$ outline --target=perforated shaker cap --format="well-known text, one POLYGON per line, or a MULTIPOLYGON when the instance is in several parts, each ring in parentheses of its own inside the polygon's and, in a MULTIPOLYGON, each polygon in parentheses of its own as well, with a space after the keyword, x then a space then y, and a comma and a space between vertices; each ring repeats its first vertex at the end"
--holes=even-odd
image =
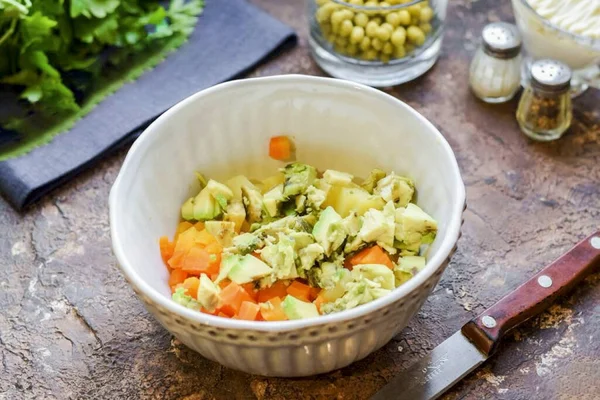
POLYGON ((531 84, 534 88, 549 92, 553 92, 560 93, 569 90, 572 73, 569 67, 563 63, 555 60, 547 59, 543 59, 537 61, 532 64, 530 72, 531 80, 531 84))
POLYGON ((520 33, 515 25, 503 22, 494 22, 485 26, 482 32, 483 46, 486 53, 494 57, 499 58, 508 59, 516 57, 520 52, 522 43, 520 33))

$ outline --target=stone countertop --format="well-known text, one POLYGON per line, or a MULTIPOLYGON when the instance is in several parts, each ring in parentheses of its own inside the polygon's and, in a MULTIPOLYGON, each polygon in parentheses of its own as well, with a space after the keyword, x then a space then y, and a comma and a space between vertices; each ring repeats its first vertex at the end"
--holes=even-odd
MULTIPOLYGON (((1 399, 54 399, 120 398, 127 399, 366 399, 416 358, 424 355, 460 327, 600 225, 600 92, 589 91, 575 101, 575 120, 569 133, 562 140, 548 144, 531 143, 519 131, 514 116, 517 101, 491 107, 474 99, 467 87, 468 66, 480 31, 486 22, 513 19, 509 1, 455 0, 449 5, 448 26, 441 59, 429 73, 413 82, 384 90, 413 106, 442 130, 457 155, 466 185, 469 205, 457 254, 427 302, 409 326, 378 352, 344 369, 329 374, 303 379, 262 378, 226 369, 192 352, 173 339, 146 311, 121 276, 110 250, 107 197, 125 154, 125 149, 55 192, 21 215, 0 198, 0 315, 1 399)), ((511 334, 494 357, 446 394, 446 399, 598 399, 600 385, 600 274, 587 278, 572 294, 511 334)), ((253 0, 257 4, 299 31, 299 45, 250 72, 251 76, 296 73, 323 75, 309 56, 302 0, 253 0)))

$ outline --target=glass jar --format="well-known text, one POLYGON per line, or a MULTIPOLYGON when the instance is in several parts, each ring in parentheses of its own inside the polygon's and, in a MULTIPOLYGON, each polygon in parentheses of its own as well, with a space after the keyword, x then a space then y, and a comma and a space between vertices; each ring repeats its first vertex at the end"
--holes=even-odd
POLYGON ((569 92, 572 73, 568 66, 555 60, 538 60, 531 65, 528 82, 520 100, 516 117, 522 131, 530 138, 539 141, 549 141, 559 139, 571 125, 572 117, 572 111, 571 96, 569 92))
POLYGON ((320 67, 332 76, 365 84, 370 86, 381 87, 396 85, 409 81, 423 74, 435 64, 440 53, 448 0, 346 0, 307 0, 308 19, 310 32, 309 43, 313 57, 320 67))
POLYGON ((510 101, 521 87, 521 39, 516 26, 503 22, 495 22, 485 26, 482 32, 482 44, 478 49, 471 63, 469 79, 470 86, 474 94, 483 101, 490 103, 498 103, 510 101))

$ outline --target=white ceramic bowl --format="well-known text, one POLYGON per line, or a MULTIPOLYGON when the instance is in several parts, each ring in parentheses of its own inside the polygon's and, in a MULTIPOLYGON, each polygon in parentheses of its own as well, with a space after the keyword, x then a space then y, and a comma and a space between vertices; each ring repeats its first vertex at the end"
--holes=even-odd
POLYGON ((228 82, 202 91, 177 104, 152 123, 133 145, 112 188, 110 196, 110 219, 113 248, 126 279, 157 320, 182 342, 199 353, 228 367, 254 374, 276 376, 307 376, 337 369, 363 358, 386 343, 404 327, 421 306, 440 277, 458 241, 465 201, 465 190, 453 152, 439 131, 423 117, 404 103, 380 91, 354 83, 328 78, 288 75, 228 82), (389 295, 351 310, 311 319, 277 322, 258 322, 234 320, 207 315, 185 308, 170 300, 167 271, 159 255, 158 238, 163 235, 172 236, 179 219, 180 205, 191 193, 195 170, 217 179, 242 173, 259 179, 272 174, 282 163, 269 159, 267 153, 269 137, 282 133, 294 135, 298 159, 322 169, 333 168, 365 177, 373 167, 408 175, 416 181, 419 204, 439 221, 439 233, 429 252, 428 262, 423 271, 389 295))

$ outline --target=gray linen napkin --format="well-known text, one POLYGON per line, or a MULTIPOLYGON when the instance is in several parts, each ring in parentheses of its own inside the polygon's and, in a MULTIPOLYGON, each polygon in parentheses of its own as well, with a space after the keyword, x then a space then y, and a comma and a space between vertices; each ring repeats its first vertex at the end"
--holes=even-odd
POLYGON ((15 208, 20 210, 34 202, 53 189, 90 167, 104 156, 135 139, 148 124, 163 112, 184 98, 200 90, 221 82, 235 78, 271 54, 281 50, 287 44, 295 44, 296 36, 290 28, 244 0, 208 0, 204 11, 189 41, 154 69, 144 74, 136 81, 125 85, 114 94, 108 97, 75 125, 70 131, 60 134, 51 142, 23 156, 0 163, 0 191, 15 208))

